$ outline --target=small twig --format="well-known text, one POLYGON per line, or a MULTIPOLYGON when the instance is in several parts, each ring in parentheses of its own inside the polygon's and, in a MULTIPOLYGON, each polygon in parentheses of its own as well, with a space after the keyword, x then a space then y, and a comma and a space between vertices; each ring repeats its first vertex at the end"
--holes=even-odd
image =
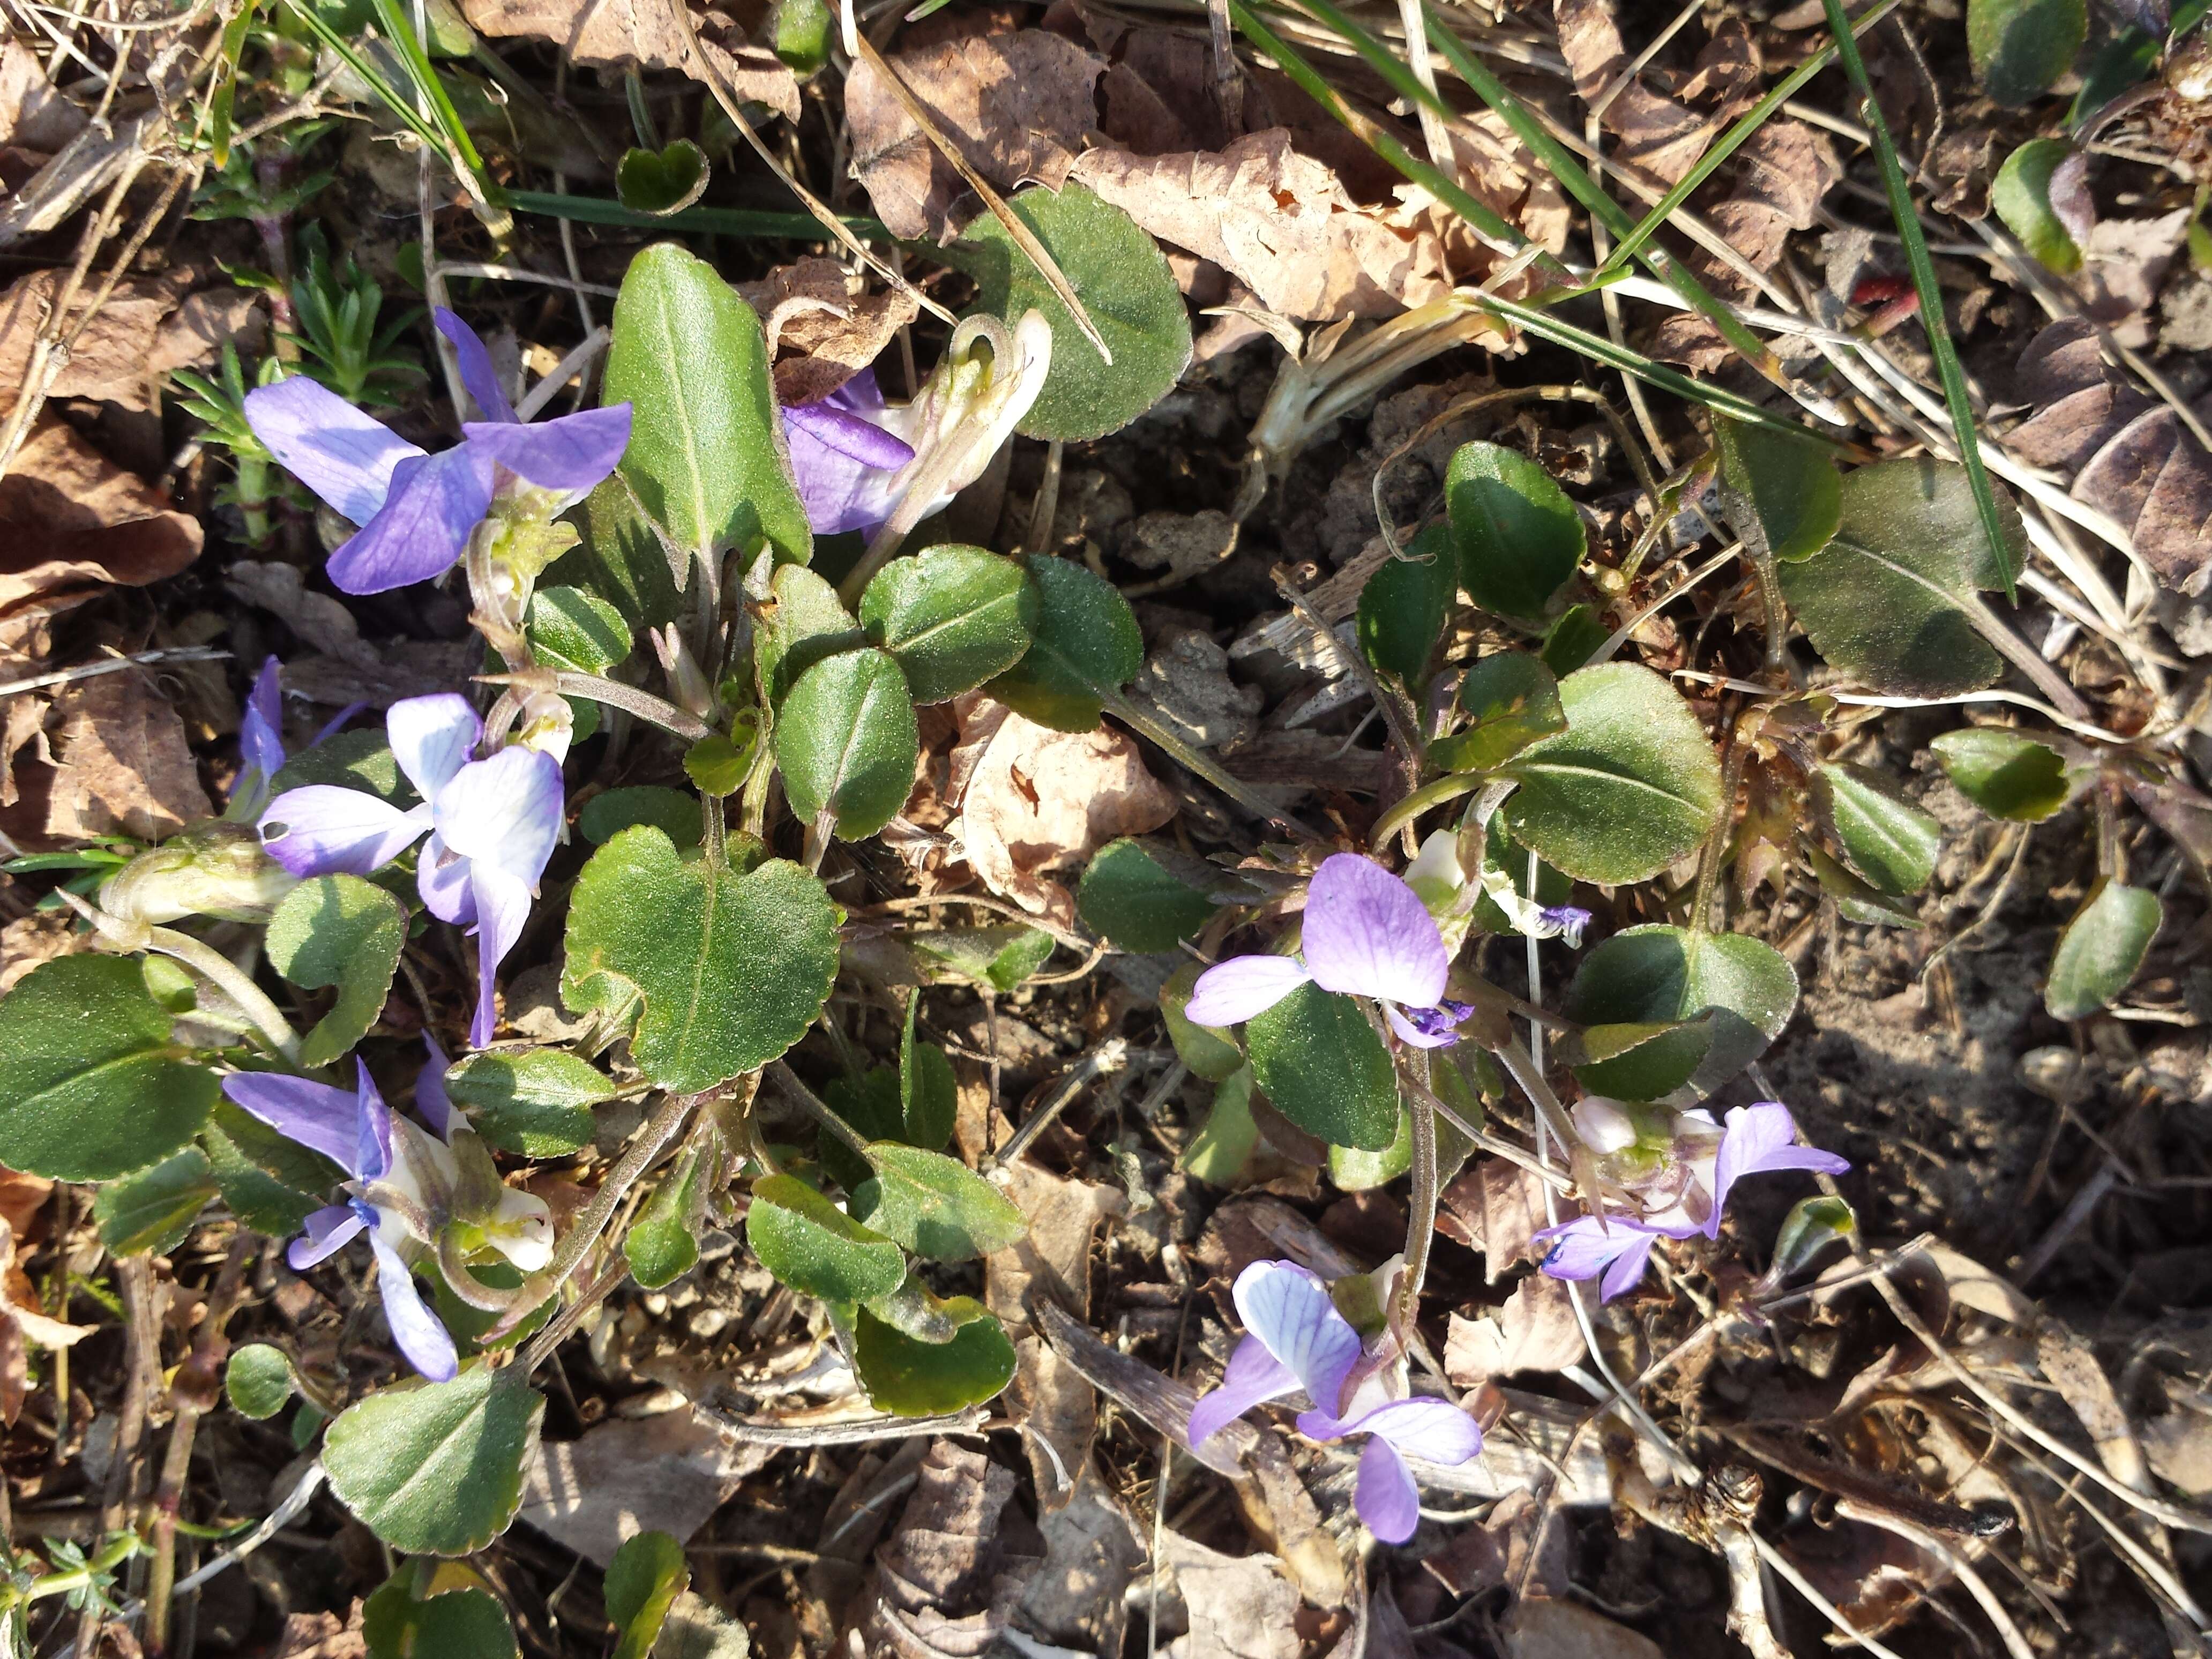
POLYGON ((134 667, 167 662, 170 664, 228 659, 233 653, 213 647, 196 646, 153 650, 126 656, 119 656, 39 674, 0 684, 0 698, 66 684, 134 667))
POLYGON ((1075 1097, 1097 1078, 1121 1068, 1127 1061, 1129 1044, 1116 1036, 1088 1052, 1069 1073, 1050 1100, 1033 1112, 1003 1147, 981 1159, 981 1171, 988 1174, 1011 1165, 1075 1097))
POLYGON ((178 1583, 173 1594, 179 1596, 193 1591, 272 1539, 307 1507, 326 1479, 326 1472, 318 1458, 303 1471, 292 1489, 252 1534, 178 1583))
POLYGON ((726 1437, 738 1443, 781 1449, 853 1444, 929 1436, 971 1434, 980 1430, 990 1416, 987 1407, 975 1406, 957 1413, 915 1418, 878 1417, 843 1422, 813 1425, 762 1422, 734 1418, 702 1406, 694 1408, 726 1437))

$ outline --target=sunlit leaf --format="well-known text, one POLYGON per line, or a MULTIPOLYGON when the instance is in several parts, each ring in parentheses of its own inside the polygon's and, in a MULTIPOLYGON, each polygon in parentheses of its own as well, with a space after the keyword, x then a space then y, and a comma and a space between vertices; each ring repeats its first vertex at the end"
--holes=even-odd
POLYGON ((267 927, 266 946, 271 964, 289 981, 306 989, 337 987, 337 999, 328 1013, 301 1040, 301 1060, 307 1066, 325 1066, 348 1054, 376 1022, 390 990, 407 933, 407 911, 391 893, 359 877, 342 874, 308 878, 294 888, 277 906, 267 927))
POLYGON ((793 813, 808 824, 827 812, 840 839, 854 842, 876 834, 897 813, 912 791, 920 743, 913 700, 897 663, 884 651, 869 648, 843 653, 817 663, 797 678, 774 726, 776 757, 793 813))
POLYGON ((2052 961, 2045 1000, 2052 1017, 2063 1019, 2085 1018, 2116 1001, 2139 970, 2162 921, 2163 908, 2156 894, 2108 879, 2101 882, 2062 933, 2052 961))
POLYGON ((1531 623, 1542 619, 1559 589, 1574 574, 1587 548, 1585 530, 1574 505, 1547 472, 1524 455, 1494 443, 1478 441, 1462 445, 1450 461, 1444 484, 1451 539, 1457 553, 1459 584, 1484 609, 1531 623))
POLYGON ((1380 1152, 1395 1139, 1399 1103, 1396 1078, 1389 1051, 1355 1000, 1308 982, 1245 1024, 1245 1039, 1256 1080, 1273 1106, 1292 1123, 1330 1144, 1380 1152))
POLYGON ((495 1371, 479 1362, 445 1384, 411 1380, 388 1386, 357 1401, 331 1425, 322 1455, 332 1491, 376 1536, 395 1550, 413 1554, 462 1555, 478 1550, 505 1529, 520 1503, 523 1470, 538 1438, 544 1402, 515 1370, 495 1371))

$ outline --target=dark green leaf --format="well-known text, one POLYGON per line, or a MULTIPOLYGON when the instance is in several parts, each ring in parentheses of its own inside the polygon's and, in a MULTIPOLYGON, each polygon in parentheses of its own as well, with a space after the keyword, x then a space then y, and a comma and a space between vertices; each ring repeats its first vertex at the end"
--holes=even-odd
POLYGON ((1538 657, 1522 652, 1506 650, 1480 659, 1468 672, 1459 691, 1459 704, 1471 716, 1469 726, 1429 745, 1428 759, 1449 772, 1483 772, 1498 769, 1536 741, 1566 731, 1567 723, 1556 678, 1538 657))
POLYGON ((208 1158, 222 1202, 246 1225, 274 1237, 298 1232, 307 1215, 322 1206, 319 1194, 343 1178, 343 1173, 324 1158, 298 1146, 226 1100, 219 1102, 198 1140, 208 1158))
POLYGON ((2067 70, 2087 34, 2086 0, 1967 0, 1966 40, 1975 74, 1994 102, 2009 106, 2023 106, 2053 85, 2067 70))
POLYGON ((1405 556, 1386 561, 1369 579, 1360 592, 1357 613, 1358 641, 1370 665, 1379 673, 1392 675, 1412 690, 1424 682, 1425 668, 1441 635, 1458 586, 1458 574, 1449 531, 1440 523, 1425 528, 1406 550, 1405 556))
POLYGON ((1138 841, 1125 837, 1109 843, 1094 856, 1080 883, 1078 901, 1079 914, 1089 927, 1123 950, 1139 952, 1163 952, 1175 950, 1181 941, 1195 934, 1216 912, 1214 902, 1158 864, 1138 841))
POLYGON ((973 1298, 961 1297, 945 1304, 960 1326, 950 1342, 933 1343, 917 1340, 861 1308, 854 1310, 854 1358, 858 1379, 876 1408, 901 1416, 918 1417, 956 1412, 995 1396, 1013 1376, 1016 1356, 1000 1322, 973 1298))
POLYGON ((1559 684, 1568 729, 1522 750, 1502 769, 1519 783, 1503 809, 1504 821, 1516 839, 1559 870, 1578 879, 1615 884, 1644 880, 1663 870, 1697 846, 1711 830, 1721 806, 1721 771, 1702 728, 1686 703, 1661 677, 1639 665, 1613 663, 1578 671, 1559 684))
POLYGON ((1893 926, 1916 929, 1922 925, 1915 910, 1899 898, 1882 893, 1814 843, 1803 848, 1808 863, 1823 894, 1835 900, 1839 913, 1848 921, 1870 926, 1893 926))
POLYGON ((1022 1212, 987 1182, 957 1161, 942 1154, 886 1140, 870 1145, 868 1155, 876 1174, 854 1192, 851 1208, 856 1218, 908 1249, 933 1260, 956 1261, 974 1260, 1018 1242, 1028 1231, 1022 1212))
POLYGON ((1709 1017, 1680 1023, 1641 1023, 1591 1025, 1560 1042, 1560 1055, 1573 1066, 1577 1082, 1589 1093, 1621 1100, 1646 1101, 1665 1098, 1690 1081, 1711 1050, 1714 1033, 1712 1019, 1709 1017))
POLYGON ((659 216, 669 216, 693 204, 704 191, 711 173, 706 158, 697 145, 688 139, 677 139, 658 151, 633 147, 626 150, 616 169, 616 195, 624 207, 659 216))
POLYGON ((293 1367, 288 1356, 281 1350, 267 1343, 248 1343, 234 1350, 227 1363, 224 1383, 226 1395, 233 1407, 249 1419, 264 1420, 276 1415, 289 1402, 295 1388, 293 1367))
POLYGON ((702 836, 702 811, 698 798, 678 790, 658 786, 638 786, 611 789, 592 798, 579 813, 578 828, 585 838, 594 845, 603 845, 625 829, 641 823, 657 827, 681 850, 697 847, 702 836))
POLYGON ((2018 822, 2039 822, 2051 816, 2064 805, 2071 792, 2063 757, 2053 747, 2016 732, 1991 727, 1966 727, 1938 736, 1930 744, 1948 776, 1967 798, 1993 817, 2018 822))
POLYGON ((915 557, 892 560, 870 581, 860 601, 860 617, 870 641, 889 653, 903 671, 915 702, 927 705, 958 696, 1014 666, 1028 649, 1041 605, 1036 589, 1014 562, 976 547, 951 544, 927 549, 915 557))
POLYGON ((323 1459, 333 1492, 379 1539, 405 1554, 463 1555, 481 1548, 506 1528, 520 1504, 524 1468, 537 1443, 544 1402, 518 1373, 475 1364, 449 1382, 401 1382, 357 1401, 333 1423, 325 1437, 323 1459))
POLYGON ((908 996, 897 1075, 899 1108, 904 1132, 899 1138, 926 1150, 941 1150, 952 1139, 957 1112, 957 1082, 948 1055, 939 1046, 921 1040, 918 1036, 919 992, 908 996))
POLYGON ((471 1585, 447 1589, 417 1601, 410 1591, 415 1570, 411 1564, 404 1567, 362 1603, 362 1634, 367 1648, 367 1659, 514 1659, 519 1651, 511 1624, 503 1605, 488 1591, 471 1585))
POLYGON ((1395 1140, 1399 1106, 1396 1079, 1389 1053, 1352 997, 1327 992, 1310 981, 1245 1024, 1245 1039, 1257 1083, 1276 1109, 1293 1124, 1333 1145, 1382 1152, 1395 1140))
POLYGON ((1842 515, 1842 481, 1827 449, 1808 439, 1797 441, 1775 430, 1716 417, 1715 437, 1721 460, 1720 477, 1723 501, 1729 521, 1753 555, 1789 562, 1801 561, 1819 551, 1834 536, 1842 515))
POLYGON ((1172 1043, 1180 1059, 1194 1075, 1216 1083, 1224 1081, 1246 1066, 1243 1051, 1231 1031, 1195 1024, 1186 1018, 1184 1012, 1198 977, 1205 969, 1205 964, 1193 961, 1182 965, 1163 983, 1158 1002, 1172 1043))
POLYGON ((704 1206, 703 1186, 709 1162, 695 1149, 685 1153, 624 1237, 623 1251, 636 1284, 649 1290, 665 1285, 690 1270, 698 1260, 697 1219, 704 1206))
POLYGON ((1548 628, 1539 653, 1546 666, 1556 676, 1565 676, 1585 666, 1611 635, 1600 610, 1587 603, 1570 605, 1548 628))
POLYGON ((312 1067, 328 1065, 348 1054, 376 1022, 390 989, 407 935, 407 911, 391 893, 358 877, 341 874, 304 879, 281 901, 267 926, 266 947, 270 963, 289 981, 307 989, 338 988, 333 1007, 301 1041, 301 1064, 312 1067))
POLYGON ((1905 799, 1893 782, 1863 768, 1829 761, 1816 767, 1812 781, 1814 805, 1852 870, 1880 890, 1893 896, 1920 891, 1932 876, 1941 841, 1941 826, 1932 816, 1905 799))
POLYGON ((2139 970, 2162 921, 2162 905, 2154 893, 2107 879, 2101 882, 2061 933, 2053 959, 2045 996, 2046 1009, 2057 1019, 2086 1018, 2117 1000, 2139 970))
POLYGON ((755 1182, 746 1222, 747 1242, 758 1260, 779 1281, 800 1292, 833 1302, 866 1302, 896 1291, 906 1276, 905 1257, 897 1243, 854 1220, 824 1196, 793 1176, 778 1174, 755 1182))
POLYGON ((1575 573, 1586 550, 1586 533, 1574 505, 1546 471, 1523 455, 1492 442, 1463 444, 1449 463, 1444 486, 1451 538, 1457 553, 1459 583, 1479 606, 1522 621, 1540 622, 1558 591, 1575 573))
POLYGON ((637 504, 629 486, 618 473, 596 485, 576 512, 583 542, 549 567, 544 579, 582 586, 615 605, 635 628, 655 628, 672 623, 681 614, 690 556, 684 551, 672 572, 672 552, 637 504))
POLYGON ((156 1164, 189 1142, 207 1119, 220 1091, 215 1073, 185 1059, 171 1042, 172 1017, 152 998, 137 961, 106 956, 76 955, 58 958, 34 968, 0 1002, 0 1161, 18 1170, 67 1181, 104 1181, 156 1164))
POLYGON ((816 664, 830 656, 866 644, 866 635, 838 599, 835 586, 803 565, 780 566, 770 582, 775 604, 756 636, 755 665, 762 696, 772 709, 780 709, 796 680, 816 664))
POLYGON ((2069 129, 2078 136, 2110 102, 2147 81, 2157 68, 2163 46, 2158 35, 2131 24, 2119 29, 2091 56, 2069 116, 2069 129))
POLYGON ((207 1157, 196 1147, 189 1147, 152 1168, 102 1186, 95 1198, 94 1211, 102 1243, 113 1255, 166 1255, 182 1242, 202 1208, 218 1194, 207 1157))
POLYGON ((1090 731, 1099 723, 1103 696, 1112 694, 1136 675, 1145 663, 1142 634, 1127 601, 1111 584, 1073 561, 1036 555, 1023 561, 1039 601, 1035 639, 1023 659, 986 687, 991 695, 1035 722, 1064 732, 1090 731))
POLYGON ((551 1158, 578 1151, 592 1141, 594 1127, 592 1107, 616 1096, 614 1082, 581 1059, 556 1048, 533 1048, 526 1050, 481 1052, 466 1056, 452 1069, 446 1080, 450 1097, 466 1109, 475 1131, 490 1146, 526 1157, 551 1158))
POLYGON ((682 860, 665 833, 641 824, 624 831, 592 855, 574 889, 567 929, 562 998, 573 1012, 620 1011, 635 992, 645 1002, 631 1048, 635 1063, 651 1081, 673 1092, 695 1093, 767 1064, 802 1036, 825 1002, 838 966, 837 912, 820 883, 794 863, 769 860, 747 872, 702 860, 682 860))
POLYGON ((633 628, 618 608, 594 594, 575 586, 541 586, 532 595, 526 626, 527 635, 537 656, 556 668, 602 677, 629 657, 634 646, 633 628))
POLYGON ((380 726, 340 732, 291 757, 271 780, 272 794, 319 784, 365 791, 396 805, 410 806, 416 800, 416 793, 399 770, 385 732, 380 726))
POLYGON ((896 661, 882 651, 867 647, 830 657, 810 667, 794 684, 774 727, 776 757, 793 813, 809 825, 828 812, 839 838, 854 842, 876 834, 897 813, 912 790, 920 744, 913 701, 896 661))
POLYGON ((2053 204, 2054 174, 2074 152, 2073 145, 2060 137, 2032 138, 2012 151, 2001 167, 1990 191, 1990 204, 2001 220, 2036 259, 2059 275, 2071 275, 2081 267, 2084 254, 2053 204))
MULTIPOLYGON (((1771 947, 1746 935, 1704 933, 1657 924, 1633 927, 1601 942, 1585 955, 1565 999, 1563 1012, 1583 1027, 1645 1025, 1662 1027, 1703 1022, 1711 1037, 1685 1076, 1699 1094, 1710 1094, 1761 1054, 1787 1024, 1796 1006, 1798 982, 1787 960, 1771 947)), ((1629 1097, 1657 1098, 1676 1085, 1670 1083, 1651 1093, 1629 1097)), ((1677 1053, 1690 1040, 1680 1039, 1674 1047, 1677 1053)))
POLYGON ((1179 1159, 1180 1167, 1196 1178, 1219 1186, 1235 1186, 1246 1170, 1258 1142, 1258 1130, 1250 1109, 1254 1080, 1249 1066, 1239 1065, 1218 1083, 1204 1126, 1191 1139, 1179 1159))

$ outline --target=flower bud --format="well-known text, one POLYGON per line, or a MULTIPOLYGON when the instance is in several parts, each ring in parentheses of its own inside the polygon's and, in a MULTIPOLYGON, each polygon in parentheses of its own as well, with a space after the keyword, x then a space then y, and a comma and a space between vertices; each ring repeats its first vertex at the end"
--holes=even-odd
POLYGON ((1572 1108, 1570 1114, 1578 1133, 1593 1152, 1601 1157, 1621 1152, 1634 1145, 1639 1136, 1634 1120, 1619 1103, 1601 1097, 1587 1097, 1572 1108))
POLYGON ((186 830, 161 846, 140 855, 103 884, 100 896, 101 908, 121 921, 161 926, 188 915, 203 915, 229 921, 264 921, 298 880, 267 854, 253 826, 211 821, 186 830))

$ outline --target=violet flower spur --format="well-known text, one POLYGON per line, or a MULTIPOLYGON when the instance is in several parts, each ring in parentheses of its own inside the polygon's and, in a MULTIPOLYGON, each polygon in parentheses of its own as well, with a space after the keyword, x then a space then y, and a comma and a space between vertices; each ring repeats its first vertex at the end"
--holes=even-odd
POLYGON ((428 832, 417 868, 417 892, 433 915, 477 931, 481 992, 470 1039, 478 1048, 490 1042, 495 1024, 495 979, 497 965, 519 939, 539 880, 564 824, 564 796, 557 758, 518 744, 480 761, 468 758, 483 734, 480 719, 463 697, 444 694, 395 702, 387 714, 387 731, 397 763, 422 799, 405 811, 366 792, 320 784, 289 791, 270 802, 259 826, 267 853, 297 877, 345 873, 365 876, 390 863, 428 832))
POLYGON ((1304 914, 1302 959, 1269 954, 1247 955, 1224 960, 1199 976, 1185 1014, 1199 1025, 1227 1026, 1253 1018, 1310 981, 1328 991, 1374 998, 1396 1036, 1415 1048, 1437 1048, 1456 1042, 1455 1026, 1474 1011, 1469 1005, 1443 1000, 1450 959, 1436 921, 1416 892, 1405 882, 1362 856, 1340 853, 1325 860, 1311 880, 1304 914))
POLYGON ((1611 1300, 1640 1282, 1658 1239, 1717 1238, 1728 1198, 1737 1181, 1749 1175, 1795 1170, 1839 1176, 1850 1167, 1840 1156, 1797 1143, 1796 1124, 1785 1106, 1772 1101, 1731 1109, 1718 1133, 1709 1114, 1697 1109, 1676 1114, 1671 1134, 1646 1147, 1630 1115, 1611 1103, 1587 1098, 1573 1109, 1577 1127, 1602 1162, 1636 1158, 1672 1170, 1673 1186, 1664 1204, 1638 1215, 1593 1213, 1540 1231, 1534 1237, 1552 1243, 1541 1267, 1553 1277, 1579 1280, 1600 1277, 1601 1299, 1611 1300))
POLYGON ((365 1233, 379 1265, 379 1287, 393 1339, 411 1365, 431 1381, 449 1381, 459 1370, 453 1340, 414 1283, 412 1266, 453 1221, 473 1223, 473 1233, 526 1273, 544 1266, 551 1254, 551 1213, 543 1200, 500 1186, 467 1216, 458 1215, 455 1203, 467 1186, 455 1147, 473 1133, 446 1103, 442 1085, 445 1057, 426 1036, 430 1060, 417 1085, 417 1105, 435 1120, 435 1135, 390 1111, 361 1061, 352 1091, 276 1073, 234 1073, 222 1083, 225 1094, 245 1111, 349 1171, 348 1200, 310 1213, 286 1258, 295 1271, 304 1273, 365 1233))
POLYGON ((611 473, 629 441, 630 411, 627 403, 525 425, 505 398, 483 343, 456 314, 441 307, 433 313, 437 327, 454 345, 463 382, 484 419, 464 424, 462 443, 430 455, 307 377, 295 375, 249 393, 243 402, 247 422, 270 453, 335 512, 361 527, 329 560, 330 579, 342 591, 360 594, 382 592, 439 576, 461 558, 476 528, 504 503, 527 506, 547 520, 611 473), (529 486, 548 495, 542 501, 524 503, 529 486))
POLYGON ((1360 1434, 1370 1437, 1358 1462, 1354 1506, 1376 1539, 1394 1546, 1411 1538, 1419 1522, 1419 1493, 1406 1456, 1454 1467, 1477 1456, 1482 1447, 1481 1428, 1466 1412, 1442 1399, 1407 1397, 1404 1364, 1387 1331, 1368 1345, 1336 1305, 1327 1284, 1308 1269, 1287 1260, 1251 1262, 1237 1277, 1232 1296, 1248 1333, 1233 1352, 1220 1388, 1201 1398, 1191 1412, 1187 1437, 1194 1448, 1256 1404, 1303 1391, 1311 1404, 1296 1420, 1299 1433, 1328 1443, 1360 1434))

